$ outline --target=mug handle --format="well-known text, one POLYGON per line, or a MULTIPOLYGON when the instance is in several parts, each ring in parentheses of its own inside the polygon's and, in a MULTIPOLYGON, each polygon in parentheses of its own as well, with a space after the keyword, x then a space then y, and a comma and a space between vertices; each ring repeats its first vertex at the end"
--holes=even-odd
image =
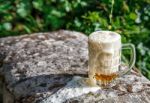
POLYGON ((122 76, 126 74, 131 71, 131 70, 135 64, 136 56, 135 46, 133 44, 129 43, 125 44, 122 44, 122 49, 131 49, 131 58, 130 56, 131 59, 130 60, 128 69, 124 70, 119 72, 119 76, 122 76))

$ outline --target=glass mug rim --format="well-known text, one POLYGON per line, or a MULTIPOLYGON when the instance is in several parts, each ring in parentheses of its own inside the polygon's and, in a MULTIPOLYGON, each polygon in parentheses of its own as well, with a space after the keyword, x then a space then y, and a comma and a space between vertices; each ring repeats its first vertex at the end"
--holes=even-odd
MULTIPOLYGON (((116 39, 115 38, 111 39, 111 41, 107 41, 107 42, 103 41, 102 43, 109 43, 118 40, 119 39, 121 40, 121 35, 118 33, 113 31, 106 31, 105 29, 104 31, 100 31, 99 29, 98 31, 95 31, 90 34, 88 38, 89 40, 92 40, 93 42, 95 42, 94 40, 97 39, 98 39, 93 37, 93 35, 95 35, 96 33, 113 34, 117 37, 116 39)), ((96 42, 97 42, 97 41, 96 42)), ((121 42, 121 41, 120 42, 121 42)))

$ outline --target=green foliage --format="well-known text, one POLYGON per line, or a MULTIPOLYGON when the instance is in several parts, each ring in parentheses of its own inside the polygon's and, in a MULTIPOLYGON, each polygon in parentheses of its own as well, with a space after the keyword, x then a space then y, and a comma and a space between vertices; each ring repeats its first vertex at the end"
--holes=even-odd
POLYGON ((96 30, 109 30, 117 32, 121 34, 123 43, 130 42, 136 44, 137 58, 136 65, 140 68, 143 74, 150 78, 150 29, 149 31, 150 25, 150 1, 148 0, 91 0, 4 0, 0 0, 0 37, 12 35, 18 35, 26 33, 39 32, 51 31, 61 29, 67 29, 79 31, 86 33, 88 36, 92 32, 96 30))

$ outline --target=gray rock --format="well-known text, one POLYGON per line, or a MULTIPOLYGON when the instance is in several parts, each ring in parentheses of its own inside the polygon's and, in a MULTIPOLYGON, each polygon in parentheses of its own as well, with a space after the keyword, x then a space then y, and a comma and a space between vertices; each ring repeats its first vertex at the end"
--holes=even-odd
MULTIPOLYGON (((46 101, 50 99, 51 95, 58 93, 59 90, 63 89, 65 90, 67 83, 72 80, 73 76, 78 75, 78 76, 87 77, 88 55, 88 47, 87 42, 88 38, 84 34, 77 32, 72 31, 60 30, 61 31, 46 33, 36 33, 31 35, 27 35, 12 37, 0 38, 0 76, 3 76, 5 85, 4 87, 7 94, 3 96, 11 95, 3 101, 6 101, 10 97, 17 103, 44 103, 49 101, 46 101)), ((68 99, 64 102, 69 103, 78 103, 101 102, 116 102, 120 103, 121 101, 125 102, 127 98, 129 102, 133 102, 139 100, 145 100, 145 103, 148 103, 149 97, 150 82, 145 77, 134 71, 129 74, 124 76, 117 79, 112 87, 105 89, 100 90, 95 93, 89 93, 76 97, 68 99), (145 96, 145 97, 140 96, 140 93, 145 96)))
POLYGON ((37 93, 44 96, 41 97, 46 97, 61 87, 65 85, 67 81, 71 79, 72 75, 86 75, 87 73, 88 52, 87 49, 87 37, 81 33, 61 30, 57 32, 45 33, 41 33, 29 35, 25 35, 17 37, 14 37, 0 38, 0 59, 2 64, 0 70, 0 74, 4 76, 7 87, 15 96, 16 99, 18 100, 23 97, 35 95, 37 93))
POLYGON ((0 76, 0 103, 2 103, 2 93, 3 91, 2 80, 0 76))

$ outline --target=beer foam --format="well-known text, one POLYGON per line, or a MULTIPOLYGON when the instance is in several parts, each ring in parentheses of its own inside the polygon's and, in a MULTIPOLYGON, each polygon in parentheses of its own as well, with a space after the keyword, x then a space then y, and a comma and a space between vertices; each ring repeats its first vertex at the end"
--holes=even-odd
POLYGON ((105 43, 108 42, 109 43, 117 41, 121 39, 121 36, 117 33, 110 31, 95 31, 97 32, 93 32, 89 37, 90 40, 101 43, 105 43))
POLYGON ((96 86, 98 87, 91 87, 87 82, 88 79, 83 77, 75 76, 74 76, 72 80, 68 82, 66 86, 58 90, 57 92, 50 96, 45 100, 42 101, 45 103, 64 103, 66 100, 77 97, 84 95, 85 94, 98 92, 96 91, 100 90, 100 87, 96 86))

